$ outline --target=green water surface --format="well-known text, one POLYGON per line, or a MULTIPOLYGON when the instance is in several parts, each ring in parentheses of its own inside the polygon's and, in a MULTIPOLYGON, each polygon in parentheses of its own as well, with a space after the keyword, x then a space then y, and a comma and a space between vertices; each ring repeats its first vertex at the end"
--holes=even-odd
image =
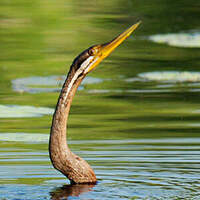
MULTIPOLYGON (((200 199, 200 99, 200 83, 196 81, 153 81, 143 80, 137 76, 145 72, 175 71, 200 72, 200 48, 177 47, 148 40, 149 36, 159 34, 200 32, 200 2, 196 0, 187 1, 157 0, 97 0, 93 1, 67 0, 48 1, 44 0, 27 1, 23 0, 0 0, 0 105, 4 108, 0 112, 0 199, 120 199, 200 199), (125 29, 139 20, 143 20, 141 26, 119 47, 88 76, 98 78, 100 82, 85 84, 77 93, 73 101, 68 124, 68 136, 70 147, 73 151, 88 161, 94 169, 98 179, 98 185, 69 186, 69 181, 52 167, 48 154, 48 137, 50 130, 52 115, 59 93, 58 91, 32 92, 21 90, 15 92, 12 81, 18 78, 59 76, 66 75, 74 58, 85 49, 95 44, 107 42, 125 29), (17 107, 15 106, 29 106, 32 108, 17 107), (43 111, 40 107, 48 108, 43 111)), ((38 82, 40 88, 51 88, 52 86, 45 86, 38 82)))

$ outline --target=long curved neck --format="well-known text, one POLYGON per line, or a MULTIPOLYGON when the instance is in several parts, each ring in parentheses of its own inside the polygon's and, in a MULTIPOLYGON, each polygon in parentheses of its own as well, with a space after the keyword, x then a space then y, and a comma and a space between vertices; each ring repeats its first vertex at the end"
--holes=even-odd
POLYGON ((76 80, 74 80, 74 77, 75 73, 69 72, 67 77, 63 85, 56 107, 53 117, 50 135, 49 147, 50 157, 52 161, 53 165, 55 160, 57 161, 57 156, 59 155, 65 154, 70 152, 70 148, 69 150, 66 140, 67 142, 66 132, 67 126, 67 122, 70 109, 73 97, 79 85, 84 77, 76 80))
POLYGON ((69 73, 64 83, 58 100, 53 118, 51 129, 49 146, 51 151, 50 154, 56 149, 55 147, 59 148, 59 150, 63 150, 64 149, 69 151, 66 141, 66 134, 67 122, 70 109, 73 97, 77 89, 83 78, 79 78, 79 79, 75 81, 73 80, 74 76, 69 73))
POLYGON ((67 121, 73 97, 78 87, 85 76, 83 75, 79 76, 79 74, 70 71, 63 85, 53 117, 50 135, 49 146, 50 159, 54 167, 62 173, 69 178, 72 183, 85 183, 92 182, 92 183, 96 182, 96 177, 93 171, 86 161, 76 155, 70 151, 66 142, 67 139, 66 134, 67 121))

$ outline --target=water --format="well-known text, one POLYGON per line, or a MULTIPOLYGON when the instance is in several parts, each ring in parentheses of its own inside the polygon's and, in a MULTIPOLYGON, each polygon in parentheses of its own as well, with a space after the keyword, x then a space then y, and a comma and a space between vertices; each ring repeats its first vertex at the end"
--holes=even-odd
POLYGON ((199 189, 200 185, 198 181, 200 177, 199 172, 199 152, 200 138, 183 138, 179 139, 171 138, 163 139, 140 139, 108 140, 80 140, 74 141, 71 145, 75 152, 84 157, 86 157, 89 162, 93 164, 94 169, 98 175, 99 181, 97 185, 66 186, 67 181, 60 175, 55 172, 49 164, 48 154, 45 150, 36 151, 37 147, 30 149, 28 144, 24 145, 27 149, 22 151, 21 147, 7 148, 2 148, 1 157, 1 184, 0 191, 3 197, 10 199, 14 198, 21 199, 47 199, 51 196, 54 199, 62 199, 69 195, 78 196, 82 199, 127 199, 131 198, 142 199, 162 199, 166 198, 171 199, 175 198, 194 199, 200 195, 199 189))
POLYGON ((2 0, 0 4, 0 89, 0 199, 4 200, 25 199, 118 199, 158 200, 167 199, 177 200, 181 199, 196 200, 200 199, 200 125, 199 121, 200 113, 200 85, 199 78, 200 64, 199 60, 200 54, 198 33, 200 29, 199 20, 199 2, 182 0, 181 2, 165 0, 161 2, 156 0, 148 1, 125 1, 121 0, 99 1, 42 1, 38 0, 31 2, 22 0, 10 1, 2 0), (138 20, 143 20, 142 24, 129 39, 125 42, 94 71, 89 76, 80 88, 74 99, 70 114, 68 129, 68 143, 73 152, 87 160, 93 168, 98 178, 98 183, 94 185, 69 185, 69 181, 52 167, 48 154, 48 144, 49 130, 51 125, 52 113, 55 107, 64 73, 66 74, 74 57, 83 50, 94 44, 106 42, 138 20), (152 37, 159 40, 150 41, 152 37), (159 42, 164 37, 164 43, 159 42))

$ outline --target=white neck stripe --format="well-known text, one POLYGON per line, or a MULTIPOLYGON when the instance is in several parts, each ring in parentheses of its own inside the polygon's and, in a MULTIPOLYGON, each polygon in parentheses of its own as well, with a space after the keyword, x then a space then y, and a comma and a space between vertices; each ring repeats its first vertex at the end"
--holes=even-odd
POLYGON ((67 91, 63 97, 64 102, 65 102, 68 95, 75 81, 78 77, 84 70, 84 69, 88 69, 90 65, 91 64, 94 62, 91 63, 91 61, 94 57, 95 56, 91 56, 89 57, 82 63, 80 67, 76 72, 74 76, 68 86, 67 91))

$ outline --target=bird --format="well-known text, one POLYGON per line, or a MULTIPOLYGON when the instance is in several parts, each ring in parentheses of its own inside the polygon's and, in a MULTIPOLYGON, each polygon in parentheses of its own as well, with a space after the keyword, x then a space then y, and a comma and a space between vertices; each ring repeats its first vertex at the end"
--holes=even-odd
POLYGON ((53 167, 59 171, 65 176, 69 179, 71 185, 76 184, 95 184, 97 181, 96 175, 90 165, 82 158, 72 152, 68 146, 67 141, 66 131, 67 127, 67 122, 72 100, 78 87, 87 74, 96 68, 99 63, 104 59, 118 46, 138 27, 141 22, 139 21, 127 29, 109 42, 102 44, 92 46, 85 50, 74 59, 68 73, 61 90, 53 116, 52 121, 49 140, 49 154, 53 167))

